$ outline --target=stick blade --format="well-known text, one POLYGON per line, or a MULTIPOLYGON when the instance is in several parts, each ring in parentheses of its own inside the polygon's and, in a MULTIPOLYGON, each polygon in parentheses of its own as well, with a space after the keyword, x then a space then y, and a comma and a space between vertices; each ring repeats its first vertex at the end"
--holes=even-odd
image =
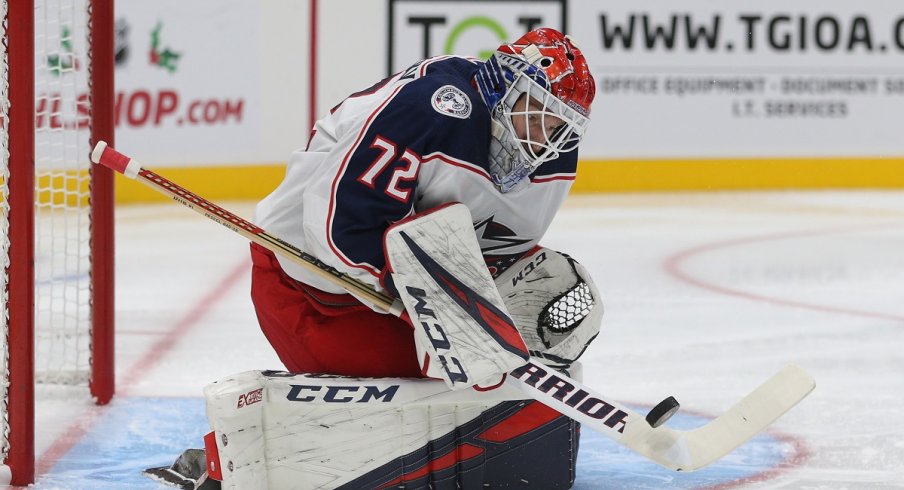
POLYGON ((656 445, 660 448, 658 463, 678 471, 696 471, 716 461, 759 433, 811 393, 815 387, 815 381, 806 371, 795 365, 789 365, 782 369, 720 416, 703 426, 686 432, 666 430, 662 434, 660 444, 656 445), (664 448, 665 443, 670 447, 664 448))

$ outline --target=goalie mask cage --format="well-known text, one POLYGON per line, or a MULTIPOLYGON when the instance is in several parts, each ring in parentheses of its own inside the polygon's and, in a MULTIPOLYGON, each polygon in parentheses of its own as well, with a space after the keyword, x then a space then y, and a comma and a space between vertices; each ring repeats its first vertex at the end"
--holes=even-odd
POLYGON ((106 404, 113 395, 113 175, 108 169, 89 165, 89 156, 94 140, 113 140, 113 0, 1 0, 0 50, 0 127, 2 142, 0 169, 0 226, 2 230, 2 300, 0 304, 0 364, 0 448, 15 485, 26 485, 34 481, 34 383, 87 384, 98 404, 106 404))

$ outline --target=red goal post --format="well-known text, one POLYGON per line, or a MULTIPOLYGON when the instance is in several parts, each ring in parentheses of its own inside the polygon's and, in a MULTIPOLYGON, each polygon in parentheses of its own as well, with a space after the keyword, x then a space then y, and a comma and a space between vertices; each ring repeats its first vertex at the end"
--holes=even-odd
POLYGON ((2 50, 0 60, 0 132, 3 140, 0 163, 2 244, 3 258, 0 333, 0 452, 10 469, 12 485, 26 485, 34 481, 35 447, 34 383, 36 379, 54 383, 87 384, 98 405, 107 403, 114 393, 113 332, 113 172, 89 164, 89 155, 94 141, 113 139, 113 0, 0 0, 2 50))

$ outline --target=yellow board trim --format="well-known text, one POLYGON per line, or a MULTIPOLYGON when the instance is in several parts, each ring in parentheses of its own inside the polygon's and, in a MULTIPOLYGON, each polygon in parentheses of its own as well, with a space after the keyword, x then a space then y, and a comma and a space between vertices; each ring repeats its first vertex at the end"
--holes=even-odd
MULTIPOLYGON (((285 172, 285 164, 270 164, 266 165, 181 167, 162 167, 149 169, 186 189, 214 202, 224 200, 259 200, 276 188, 283 179, 285 172)), ((167 201, 168 197, 138 181, 132 180, 117 174, 116 179, 116 200, 117 204, 136 203, 147 203, 167 201)))
MULTIPOLYGON (((777 159, 755 158, 711 159, 581 160, 573 193, 613 192, 799 189, 904 188, 904 157, 878 158, 874 157, 852 158, 785 158, 777 159)), ((258 200, 270 193, 283 179, 285 168, 283 164, 261 165, 151 168, 157 173, 210 200, 258 200)), ((116 190, 116 203, 143 203, 166 201, 166 197, 140 183, 117 175, 116 190)))
POLYGON ((605 160, 581 161, 573 191, 579 193, 602 192, 743 190, 802 189, 904 188, 904 157, 883 158, 877 157, 852 158, 763 158, 644 160, 605 160))

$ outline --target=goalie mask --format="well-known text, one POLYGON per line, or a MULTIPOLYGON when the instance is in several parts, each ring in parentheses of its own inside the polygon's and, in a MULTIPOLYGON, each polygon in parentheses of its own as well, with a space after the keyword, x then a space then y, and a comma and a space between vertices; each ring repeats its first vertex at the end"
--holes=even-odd
POLYGON ((583 55, 570 38, 552 29, 542 28, 530 31, 512 44, 504 44, 480 67, 475 78, 480 92, 492 115, 492 136, 490 145, 489 164, 491 176, 501 192, 508 192, 516 188, 542 163, 556 159, 560 154, 576 149, 589 123, 590 106, 595 94, 595 84, 583 55))

